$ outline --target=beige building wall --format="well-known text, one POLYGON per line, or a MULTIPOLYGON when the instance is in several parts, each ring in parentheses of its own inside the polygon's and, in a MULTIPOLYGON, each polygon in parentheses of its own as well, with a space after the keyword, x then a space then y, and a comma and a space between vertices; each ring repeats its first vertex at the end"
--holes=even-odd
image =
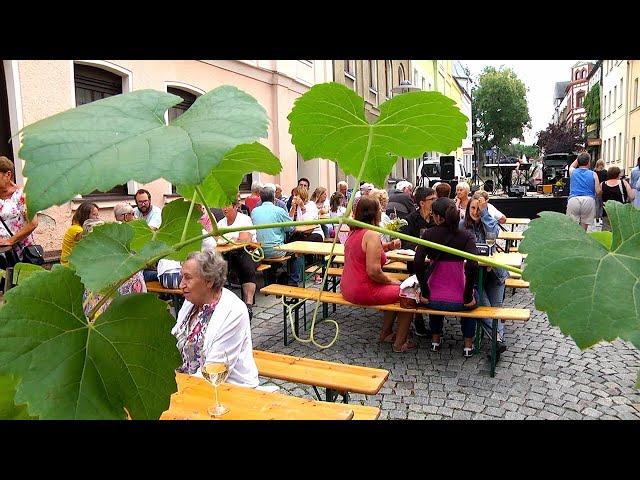
POLYGON ((604 101, 601 107, 601 117, 603 149, 602 150, 606 168, 616 165, 624 172, 628 163, 626 156, 627 148, 626 144, 627 136, 627 129, 628 81, 627 74, 628 60, 603 60, 603 78, 602 91, 604 101))
POLYGON ((637 165, 637 160, 640 155, 640 60, 631 60, 629 64, 629 86, 627 98, 628 112, 629 112, 628 119, 627 150, 627 165, 626 172, 628 176, 631 169, 637 165))
MULTIPOLYGON (((293 106, 294 101, 314 84, 333 80, 332 62, 323 60, 247 60, 243 61, 195 60, 78 60, 74 62, 87 64, 113 72, 123 77, 123 92, 145 89, 164 91, 171 85, 201 95, 221 85, 233 85, 253 96, 265 109, 269 118, 268 137, 260 141, 282 160, 283 169, 280 175, 272 176, 254 172, 253 180, 280 183, 286 193, 297 184, 298 156, 288 132, 289 124, 287 117, 293 106)), ((25 126, 55 114, 75 107, 74 73, 72 60, 4 60, 11 115, 11 131, 16 132, 25 126)), ((59 249, 63 233, 69 225, 73 213, 83 199, 77 198, 63 205, 50 208, 40 216, 42 225, 36 230, 36 240, 48 249, 59 249)), ((161 206, 175 197, 171 192, 171 184, 162 178, 145 185, 132 181, 128 182, 128 192, 131 196, 138 188, 146 188, 151 192, 153 205, 161 206)), ((318 174, 313 183, 335 189, 335 168, 333 163, 325 160, 314 160, 318 174)), ((102 219, 113 220, 112 207, 124 199, 132 201, 130 196, 97 200, 102 219)), ((23 183, 22 171, 23 164, 14 148, 18 182, 23 183)))

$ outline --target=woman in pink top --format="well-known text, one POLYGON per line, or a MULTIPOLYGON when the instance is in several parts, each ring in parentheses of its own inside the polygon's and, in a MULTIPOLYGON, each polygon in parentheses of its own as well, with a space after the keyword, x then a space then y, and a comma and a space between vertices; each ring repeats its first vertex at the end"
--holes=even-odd
MULTIPOLYGON (((352 227, 345 245, 345 263, 340 287, 343 297, 351 303, 363 305, 379 305, 395 303, 399 300, 400 282, 389 277, 382 271, 382 266, 387 261, 379 234, 373 231, 356 227, 352 227)), ((398 322, 397 331, 393 333, 393 326, 396 312, 384 312, 383 325, 380 337, 381 342, 393 343, 393 352, 402 352, 416 348, 417 344, 407 339, 412 317, 412 313, 397 313, 398 322)), ((379 225, 381 214, 380 205, 376 199, 364 195, 358 203, 355 213, 355 219, 375 226, 379 225)), ((400 241, 396 239, 389 248, 400 248, 400 241)))

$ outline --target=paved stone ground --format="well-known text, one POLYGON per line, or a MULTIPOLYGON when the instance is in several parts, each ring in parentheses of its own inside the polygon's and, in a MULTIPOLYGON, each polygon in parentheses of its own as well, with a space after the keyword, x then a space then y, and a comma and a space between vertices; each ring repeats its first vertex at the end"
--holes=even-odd
MULTIPOLYGON (((390 344, 379 344, 377 340, 383 316, 378 311, 339 306, 330 317, 337 320, 340 328, 338 339, 332 347, 323 350, 311 344, 294 341, 287 346, 283 346, 282 307, 278 299, 257 294, 252 325, 254 348, 273 352, 388 369, 391 375, 377 396, 351 395, 352 402, 381 407, 381 419, 613 419, 640 420, 640 390, 635 388, 636 377, 640 368, 640 352, 629 343, 620 340, 600 344, 581 352, 572 340, 550 325, 545 313, 535 310, 533 296, 528 290, 520 289, 512 296, 511 290, 507 291, 504 306, 532 309, 532 317, 527 323, 505 322, 505 340, 508 347, 497 364, 495 378, 490 377, 488 355, 490 344, 485 340, 480 354, 468 359, 462 358, 462 338, 458 319, 446 319, 442 350, 436 354, 429 351, 430 339, 418 338, 419 349, 400 354, 393 353, 390 344)), ((296 396, 315 398, 312 387, 261 378, 262 383, 276 383, 284 391, 296 396)), ((316 324, 316 341, 327 344, 334 336, 335 326, 320 322, 316 324)), ((312 315, 308 306, 309 324, 312 315)), ((309 332, 300 332, 305 339, 309 332)))

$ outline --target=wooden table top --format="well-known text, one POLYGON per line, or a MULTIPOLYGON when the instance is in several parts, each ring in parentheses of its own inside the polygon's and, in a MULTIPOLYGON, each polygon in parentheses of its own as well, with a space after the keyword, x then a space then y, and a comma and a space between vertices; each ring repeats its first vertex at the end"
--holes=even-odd
POLYGON ((221 254, 230 252, 236 250, 241 249, 248 245, 255 248, 260 246, 262 244, 255 242, 242 242, 240 243, 224 243, 216 245, 216 251, 221 254))
MULTIPOLYGON (((317 225, 301 225, 295 227, 295 231, 299 233, 305 234, 309 234, 314 231, 317 227, 317 225)), ((311 243, 315 243, 313 242, 308 242, 311 243)))
POLYGON ((530 223, 531 219, 527 218, 507 218, 505 223, 508 224, 522 224, 527 225, 530 223))
POLYGON ((184 374, 176 373, 176 379, 178 386, 178 391, 172 395, 169 409, 161 415, 160 420, 265 420, 269 419, 278 420, 349 420, 353 418, 354 412, 348 404, 330 403, 275 393, 267 392, 225 383, 218 387, 218 393, 220 402, 229 408, 229 412, 218 418, 211 418, 207 412, 207 408, 215 404, 214 387, 202 378, 184 374))
POLYGON ((518 232, 504 231, 500 230, 498 235, 498 239, 509 240, 517 240, 519 241, 524 239, 524 236, 522 232, 518 232))
MULTIPOLYGON (((330 255, 332 244, 323 242, 296 241, 294 242, 288 243, 275 247, 276 250, 281 250, 286 252, 302 254, 330 255)), ((334 250, 334 255, 344 255, 344 246, 337 241, 334 250)))

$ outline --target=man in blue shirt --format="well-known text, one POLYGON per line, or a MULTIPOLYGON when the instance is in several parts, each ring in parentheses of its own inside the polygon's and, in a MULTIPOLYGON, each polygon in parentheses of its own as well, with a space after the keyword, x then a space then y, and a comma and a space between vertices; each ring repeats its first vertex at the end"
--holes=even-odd
POLYGON ((594 221, 596 211, 595 204, 595 196, 600 193, 601 188, 597 174, 589 169, 590 161, 590 155, 584 151, 577 157, 569 167, 570 183, 570 193, 567 205, 566 214, 575 220, 578 221, 585 231, 594 221))
MULTIPOLYGON (((260 191, 261 205, 254 208, 251 213, 251 217, 254 225, 259 225, 288 222, 292 221, 285 210, 279 207, 274 205, 274 190, 270 188, 262 188, 260 191)), ((265 258, 278 258, 287 255, 286 252, 274 249, 274 247, 286 243, 286 234, 294 232, 294 226, 287 227, 260 229, 256 229, 256 240, 260 242, 264 252, 265 258)), ((294 256, 289 262, 289 273, 290 281, 296 285, 300 280, 302 259, 294 256)))

